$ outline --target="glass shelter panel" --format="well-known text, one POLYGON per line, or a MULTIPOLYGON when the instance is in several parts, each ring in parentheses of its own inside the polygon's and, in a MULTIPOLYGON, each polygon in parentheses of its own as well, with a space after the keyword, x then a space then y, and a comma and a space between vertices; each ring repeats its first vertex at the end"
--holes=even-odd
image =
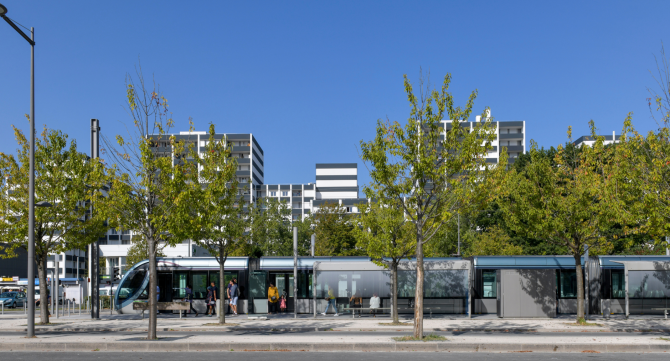
POLYGON ((628 286, 629 297, 634 298, 670 298, 670 271, 629 271, 628 274, 629 288, 628 286))

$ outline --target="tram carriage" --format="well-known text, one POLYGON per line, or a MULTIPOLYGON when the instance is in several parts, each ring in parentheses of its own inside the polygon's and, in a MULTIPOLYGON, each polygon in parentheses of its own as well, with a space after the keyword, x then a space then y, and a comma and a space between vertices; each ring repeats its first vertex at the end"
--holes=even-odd
MULTIPOLYGON (((570 256, 477 256, 468 258, 425 258, 424 296, 425 314, 496 314, 503 318, 522 317, 552 318, 560 314, 575 314, 577 309, 577 291, 574 258, 570 256)), ((670 256, 600 256, 582 260, 582 267, 588 286, 588 313, 626 313, 626 298, 630 314, 661 314, 651 308, 670 307, 670 256)), ((297 312, 304 314, 322 313, 326 306, 325 296, 329 286, 334 290, 339 312, 346 308, 350 297, 357 292, 363 299, 363 307, 368 307, 370 297, 376 293, 382 300, 382 308, 389 308, 391 298, 390 271, 376 265, 367 257, 298 257, 297 312)), ((288 311, 292 313, 296 307, 294 295, 293 257, 264 257, 260 258, 230 257, 225 264, 225 284, 233 278, 237 279, 240 291, 238 306, 238 313, 267 314, 267 292, 270 282, 277 287, 280 294, 286 291, 288 311)), ((214 257, 195 257, 191 258, 158 258, 157 266, 160 301, 183 300, 187 283, 193 288, 194 308, 204 313, 207 286, 212 282, 219 286, 219 266, 214 257)), ((134 266, 122 279, 115 295, 115 308, 122 313, 133 313, 132 302, 148 298, 148 259, 134 266)), ((401 262, 398 274, 398 305, 400 313, 413 313, 416 277, 414 259, 401 262)))

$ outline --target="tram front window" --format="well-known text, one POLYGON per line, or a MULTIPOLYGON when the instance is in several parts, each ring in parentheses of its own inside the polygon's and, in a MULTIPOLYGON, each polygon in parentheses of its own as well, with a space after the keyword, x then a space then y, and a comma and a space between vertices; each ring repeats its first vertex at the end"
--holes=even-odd
POLYGON ((130 271, 124 282, 119 286, 118 295, 120 301, 133 297, 143 291, 141 288, 144 281, 146 277, 147 271, 144 269, 137 269, 130 271))

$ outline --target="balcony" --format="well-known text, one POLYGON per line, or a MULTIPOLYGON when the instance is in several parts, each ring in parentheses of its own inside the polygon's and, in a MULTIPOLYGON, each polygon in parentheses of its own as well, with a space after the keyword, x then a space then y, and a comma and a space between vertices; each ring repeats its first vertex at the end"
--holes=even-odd
POLYGON ((507 151, 508 153, 513 152, 523 152, 524 150, 524 146, 516 145, 506 146, 505 145, 501 146, 501 152, 502 150, 502 148, 507 148, 507 151))
POLYGON ((510 133, 508 134, 499 134, 499 139, 506 139, 504 140, 511 139, 523 139, 524 135, 524 133, 510 133))

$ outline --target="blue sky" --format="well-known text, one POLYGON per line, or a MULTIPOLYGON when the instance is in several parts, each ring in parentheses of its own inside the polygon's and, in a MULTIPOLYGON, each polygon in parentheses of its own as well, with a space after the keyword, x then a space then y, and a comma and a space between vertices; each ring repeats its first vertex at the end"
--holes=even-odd
MULTIPOLYGON (((140 60, 146 77, 156 79, 168 100, 179 130, 187 130, 189 116, 202 131, 213 121, 219 132, 255 134, 265 152, 265 183, 300 183, 313 181, 315 162, 359 162, 360 185, 370 180, 358 156, 359 141, 373 138, 376 119, 406 120, 409 110, 402 82, 403 73, 417 81, 420 68, 431 73, 432 82, 439 85, 447 71, 453 75, 452 92, 462 106, 472 90, 477 89, 476 114, 489 105, 496 120, 526 120, 527 137, 546 147, 566 142, 566 128, 572 124, 576 138, 589 132, 587 122, 593 118, 602 133, 620 132, 626 114, 633 111, 635 125, 642 130, 654 128, 646 103, 647 88, 656 86, 650 70, 655 70, 654 56, 659 54, 663 40, 669 41, 666 18, 670 11, 669 1, 461 1, 226 2, 222 1, 58 1, 0 0, 9 9, 8 16, 26 26, 36 27, 36 124, 60 129, 78 141, 79 149, 89 152, 89 118, 100 118, 103 133, 110 136, 123 132, 123 123, 130 123, 124 109, 124 80, 140 60)), ((14 152, 16 147, 10 125, 29 128, 23 114, 29 112, 29 45, 4 22, 0 22, 0 152, 14 152)))

